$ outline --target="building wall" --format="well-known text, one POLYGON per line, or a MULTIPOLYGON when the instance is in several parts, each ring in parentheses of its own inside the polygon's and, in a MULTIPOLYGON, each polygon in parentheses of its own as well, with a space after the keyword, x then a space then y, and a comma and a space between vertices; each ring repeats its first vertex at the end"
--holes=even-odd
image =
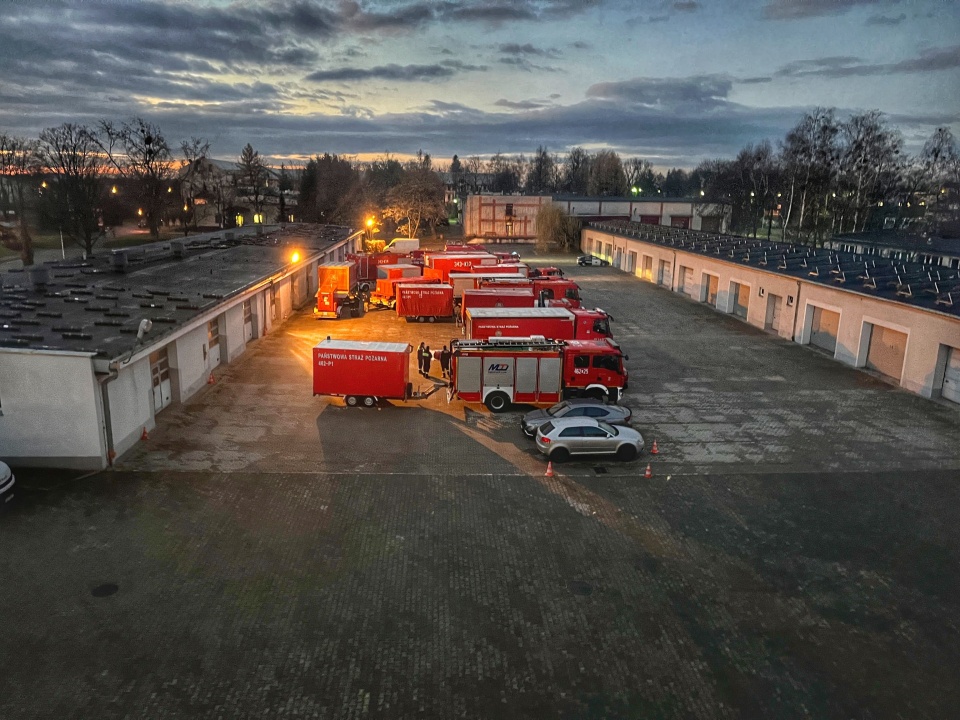
POLYGON ((582 232, 582 250, 615 261, 619 256, 621 269, 650 282, 658 283, 658 269, 662 261, 669 269, 659 284, 675 292, 686 294, 694 302, 708 302, 721 312, 734 314, 736 302, 735 289, 738 284, 749 290, 740 298, 748 298, 745 322, 800 344, 809 344, 813 311, 816 306, 840 314, 834 358, 843 363, 861 368, 866 366, 871 327, 878 325, 907 335, 902 374, 894 379, 905 389, 926 397, 936 397, 942 384, 943 358, 948 348, 960 348, 960 319, 948 315, 890 300, 878 298, 777 273, 588 228, 582 232), (778 329, 769 328, 771 302, 781 298, 778 329), (715 299, 708 298, 711 276, 717 277, 715 299), (684 283, 684 271, 688 267, 692 275, 692 283, 684 283), (637 260, 632 268, 626 260, 634 252, 637 260))
POLYGON ((231 362, 239 356, 246 349, 246 342, 244 333, 243 310, 243 303, 241 302, 226 309, 222 315, 223 321, 223 330, 220 341, 225 345, 223 362, 231 362))
POLYGON ((53 353, 12 349, 4 349, 0 355, 0 455, 7 464, 29 466, 47 464, 50 457, 58 459, 53 466, 80 469, 100 469, 105 455, 100 394, 90 355, 75 353, 53 353))
POLYGON ((134 445, 140 438, 143 429, 152 430, 155 425, 152 398, 152 384, 149 357, 119 368, 117 378, 109 382, 108 397, 114 451, 119 455, 134 445))

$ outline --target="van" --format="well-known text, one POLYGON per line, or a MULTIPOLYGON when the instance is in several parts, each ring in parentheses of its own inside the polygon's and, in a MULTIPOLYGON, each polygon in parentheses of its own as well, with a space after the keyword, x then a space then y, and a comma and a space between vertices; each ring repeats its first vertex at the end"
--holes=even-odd
POLYGON ((385 251, 400 254, 407 254, 420 248, 420 243, 418 238, 394 238, 390 243, 385 246, 385 251))

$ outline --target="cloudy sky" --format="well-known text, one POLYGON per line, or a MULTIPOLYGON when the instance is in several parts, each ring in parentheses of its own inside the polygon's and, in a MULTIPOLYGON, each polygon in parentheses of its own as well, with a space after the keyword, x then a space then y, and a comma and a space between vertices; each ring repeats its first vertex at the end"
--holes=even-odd
POLYGON ((559 155, 576 145, 650 159, 655 165, 691 167, 704 158, 732 156, 747 143, 780 138, 813 106, 836 107, 841 115, 879 108, 901 132, 914 152, 938 125, 947 125, 960 137, 960 2, 956 0, 285 0, 0 0, 0 131, 34 137, 44 128, 67 122, 90 123, 141 116, 157 123, 173 146, 193 135, 209 139, 214 157, 235 158, 246 142, 276 160, 330 152, 364 159, 388 152, 403 157, 422 149, 436 157, 530 153, 540 144, 559 155))

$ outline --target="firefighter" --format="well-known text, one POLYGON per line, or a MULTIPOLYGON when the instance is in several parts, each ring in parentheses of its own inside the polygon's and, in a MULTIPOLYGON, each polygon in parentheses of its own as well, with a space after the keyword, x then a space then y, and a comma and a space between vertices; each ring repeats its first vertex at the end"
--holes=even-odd
POLYGON ((451 355, 452 357, 452 353, 445 344, 440 353, 439 360, 443 378, 449 378, 451 355))
POLYGON ((424 342, 421 342, 417 350, 418 371, 421 375, 425 375, 424 362, 424 352, 425 346, 424 342))
POLYGON ((429 346, 425 346, 423 354, 423 361, 424 365, 423 370, 423 374, 426 378, 429 376, 430 368, 432 360, 432 355, 429 346))

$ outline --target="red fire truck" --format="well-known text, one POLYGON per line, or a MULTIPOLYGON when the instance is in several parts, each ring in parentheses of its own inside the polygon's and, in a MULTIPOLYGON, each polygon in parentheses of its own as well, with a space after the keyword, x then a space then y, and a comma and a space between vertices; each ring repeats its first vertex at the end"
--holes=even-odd
POLYGON ((489 307, 532 307, 536 304, 532 288, 488 288, 480 289, 468 288, 463 291, 461 300, 463 313, 472 308, 489 307))
POLYGON ((319 318, 340 318, 348 308, 353 316, 357 316, 363 313, 363 304, 360 299, 356 273, 356 264, 352 262, 329 262, 318 265, 318 280, 317 305, 314 312, 319 318))
POLYGON ((545 300, 563 299, 572 307, 580 307, 580 301, 579 286, 573 281, 556 277, 540 278, 522 278, 518 279, 505 277, 485 277, 476 284, 480 288, 511 287, 532 287, 538 300, 543 292, 545 300))
POLYGON ((463 272, 469 272, 472 267, 479 265, 497 266, 496 258, 488 253, 454 254, 437 253, 427 255, 424 270, 424 277, 440 277, 444 282, 448 281, 450 273, 463 272))
POLYGON ((486 339, 490 337, 524 337, 541 336, 556 340, 579 339, 594 339, 612 337, 609 315, 601 309, 589 310, 579 308, 571 309, 559 307, 488 307, 474 308, 464 311, 464 331, 467 338, 486 339))
POLYGON ((398 316, 404 318, 409 322, 413 321, 424 322, 434 322, 439 319, 448 319, 453 317, 454 310, 453 287, 447 284, 431 283, 403 283, 396 285, 396 311, 398 316))
POLYGON ((347 253, 346 260, 356 263, 356 280, 361 291, 366 291, 372 289, 378 278, 378 268, 383 265, 396 265, 401 257, 395 253, 386 252, 382 253, 347 253))
POLYGON ((627 387, 628 374, 623 361, 627 359, 613 340, 549 340, 541 338, 492 338, 488 340, 452 340, 451 383, 447 398, 457 397, 466 402, 485 404, 493 412, 504 412, 514 403, 550 406, 567 397, 590 396, 616 402, 627 387))
POLYGON ((428 284, 439 284, 439 279, 428 279, 417 276, 403 277, 382 278, 378 279, 375 287, 369 294, 368 300, 369 304, 389 308, 395 308, 397 301, 397 288, 402 285, 407 284, 415 284, 419 285, 428 284))

